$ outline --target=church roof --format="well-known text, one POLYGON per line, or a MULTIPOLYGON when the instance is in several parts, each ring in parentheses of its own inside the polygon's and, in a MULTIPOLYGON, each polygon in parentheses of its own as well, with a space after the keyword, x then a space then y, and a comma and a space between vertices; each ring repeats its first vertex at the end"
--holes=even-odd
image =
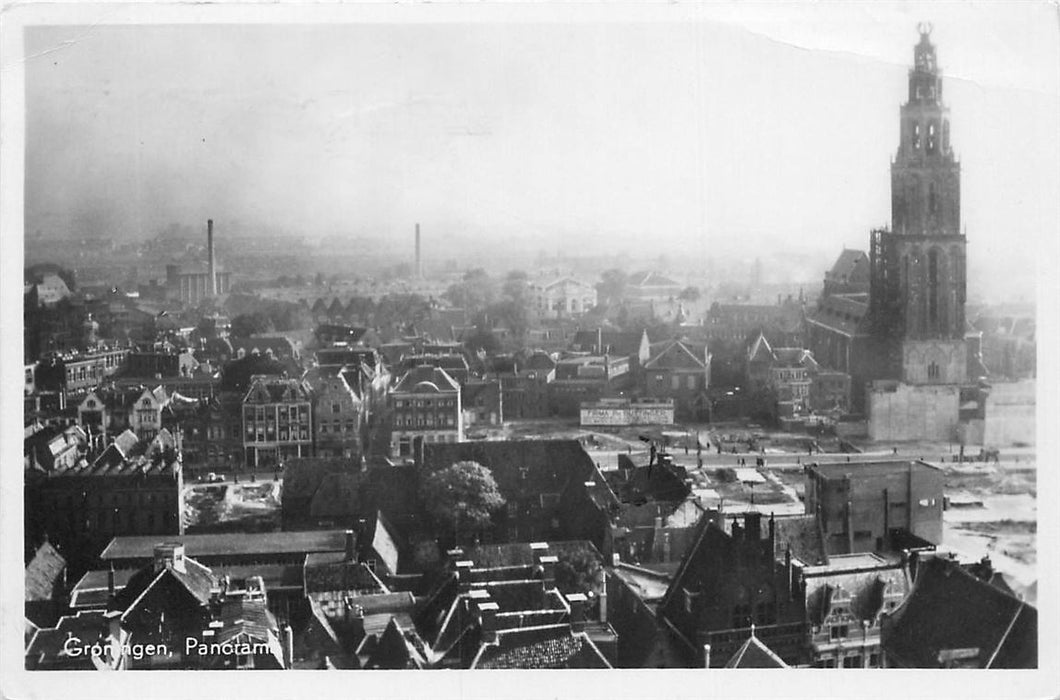
POLYGON ((724 668, 786 668, 790 666, 755 636, 752 627, 752 634, 727 663, 724 668))

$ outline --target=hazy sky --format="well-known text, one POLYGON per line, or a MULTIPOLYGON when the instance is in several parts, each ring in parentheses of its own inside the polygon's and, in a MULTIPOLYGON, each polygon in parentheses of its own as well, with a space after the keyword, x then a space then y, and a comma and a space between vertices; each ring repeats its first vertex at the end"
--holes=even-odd
POLYGON ((417 220, 430 232, 541 239, 528 247, 613 242, 619 248, 649 244, 730 253, 797 245, 828 251, 867 246, 868 230, 890 220, 889 165, 898 141, 898 115, 920 20, 931 20, 952 118, 952 141, 962 163, 962 211, 973 274, 995 279, 1034 263, 1033 242, 1058 230, 1060 178, 1057 17, 1046 5, 1010 3, 894 5, 808 5, 706 6, 699 22, 509 22, 437 24, 74 26, 27 29, 26 232, 149 235, 171 222, 198 225, 208 217, 246 227, 266 223, 308 235, 408 232, 417 220))

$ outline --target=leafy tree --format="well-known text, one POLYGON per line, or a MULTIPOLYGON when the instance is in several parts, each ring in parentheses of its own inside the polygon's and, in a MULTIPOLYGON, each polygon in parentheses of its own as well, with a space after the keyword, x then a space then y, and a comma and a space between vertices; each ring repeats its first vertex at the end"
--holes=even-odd
POLYGON ((467 310, 473 313, 482 311, 496 300, 496 285, 493 279, 481 267, 466 272, 461 282, 450 286, 444 295, 453 305, 467 310))
POLYGON ((464 339, 464 346, 474 354, 481 350, 489 355, 498 353, 501 349, 501 345, 497 337, 483 324, 478 324, 473 332, 464 339))
POLYGON ((698 301, 701 297, 701 292, 699 288, 694 286, 688 286, 682 290, 678 297, 680 300, 693 302, 698 301))
POLYGON ((421 492, 426 510, 438 524, 452 530, 456 542, 460 542, 460 533, 463 528, 469 534, 482 530, 490 524, 491 514, 505 504, 505 500, 501 494, 490 470, 476 461, 460 461, 447 468, 433 473, 423 481, 421 492))
POLYGON ((599 559, 588 548, 564 554, 557 563, 555 573, 556 584, 562 593, 587 593, 591 591, 597 592, 597 579, 601 566, 599 559))
POLYGON ((275 329, 272 321, 267 314, 261 311, 256 311, 251 313, 237 315, 232 319, 230 331, 232 336, 237 337, 247 337, 259 333, 267 333, 275 329))
POLYGON ((502 292, 505 297, 519 303, 528 303, 529 299, 529 276, 525 271, 519 270, 512 270, 507 275, 503 284, 502 292))
POLYGON ((601 282, 596 285, 598 296, 598 302, 617 305, 623 298, 628 281, 628 277, 627 273, 619 269, 610 269, 603 272, 601 276, 601 282))

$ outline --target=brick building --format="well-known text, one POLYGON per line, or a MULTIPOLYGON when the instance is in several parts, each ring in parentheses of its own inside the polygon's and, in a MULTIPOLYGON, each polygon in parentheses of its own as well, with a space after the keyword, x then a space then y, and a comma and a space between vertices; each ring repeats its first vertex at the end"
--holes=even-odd
POLYGON ((418 437, 427 443, 461 442, 464 438, 463 414, 460 385, 441 368, 430 366, 420 366, 408 371, 391 390, 389 398, 392 419, 391 454, 400 457, 412 456, 414 443, 418 437))
POLYGON ((940 469, 921 461, 895 460, 885 461, 821 464, 806 465, 806 513, 816 515, 824 533, 828 552, 832 554, 890 551, 896 539, 907 533, 919 538, 926 545, 942 544, 942 522, 944 475, 940 469))
POLYGON ((182 509, 183 473, 178 442, 165 430, 148 443, 140 442, 132 432, 127 431, 101 452, 89 453, 90 460, 82 460, 73 465, 46 471, 31 467, 26 472, 26 536, 32 538, 46 533, 50 541, 57 544, 69 560, 79 560, 100 551, 109 539, 118 535, 175 535, 183 532, 182 509))
POLYGON ((270 376, 255 376, 242 402, 243 439, 246 463, 250 466, 271 468, 293 457, 311 456, 313 447, 313 431, 312 398, 308 386, 299 380, 270 376))
POLYGON ((651 356, 644 364, 641 388, 645 396, 655 399, 668 399, 673 402, 676 417, 682 420, 709 421, 710 403, 707 393, 709 385, 711 356, 706 346, 675 340, 652 345, 651 356))

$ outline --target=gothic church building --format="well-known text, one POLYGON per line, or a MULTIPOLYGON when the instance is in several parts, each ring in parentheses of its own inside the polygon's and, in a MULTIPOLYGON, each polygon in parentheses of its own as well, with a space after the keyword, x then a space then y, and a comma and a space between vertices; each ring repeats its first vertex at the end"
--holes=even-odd
POLYGON ((873 230, 870 241, 868 294, 826 295, 817 313, 807 319, 811 349, 828 364, 851 374, 855 407, 867 413, 869 437, 878 440, 964 440, 968 425, 961 424, 961 407, 975 404, 979 371, 977 334, 968 332, 965 317, 966 283, 966 240, 960 226, 960 166, 951 145, 949 111, 943 101, 943 85, 929 26, 920 25, 920 41, 914 48, 914 64, 909 72, 907 101, 900 107, 900 143, 891 167, 892 222, 890 230, 873 230))

